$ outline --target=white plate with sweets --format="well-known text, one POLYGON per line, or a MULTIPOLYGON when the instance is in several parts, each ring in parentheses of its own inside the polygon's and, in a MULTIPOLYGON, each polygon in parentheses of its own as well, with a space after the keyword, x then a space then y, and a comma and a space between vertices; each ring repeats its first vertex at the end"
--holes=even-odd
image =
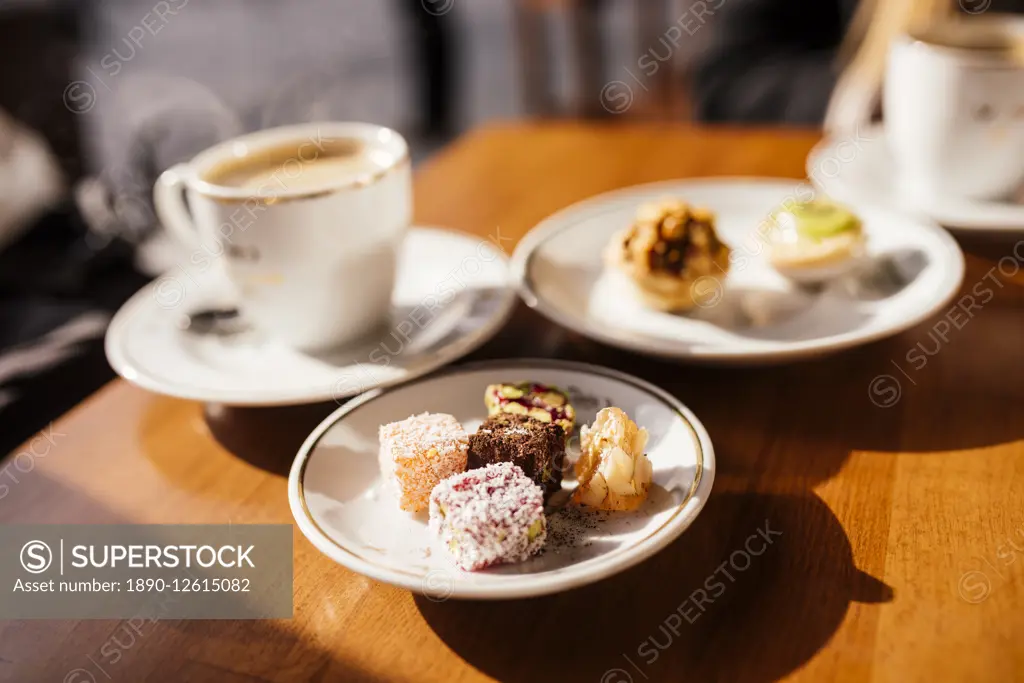
POLYGON ((603 194, 566 208, 537 225, 519 244, 512 258, 512 269, 526 303, 559 324, 606 343, 644 353, 687 361, 723 364, 770 364, 823 355, 884 338, 916 325, 938 311, 955 295, 963 278, 964 260, 956 241, 934 223, 874 206, 843 207, 802 182, 776 179, 726 178, 660 182, 603 194))
POLYGON ((590 583, 627 569, 664 548, 693 522, 708 498, 715 474, 714 451, 704 427, 683 404, 659 388, 623 373, 584 364, 539 360, 513 360, 472 364, 393 388, 369 392, 351 401, 326 419, 304 443, 290 471, 288 499, 301 532, 328 557, 356 572, 433 598, 508 599, 550 594, 590 583))

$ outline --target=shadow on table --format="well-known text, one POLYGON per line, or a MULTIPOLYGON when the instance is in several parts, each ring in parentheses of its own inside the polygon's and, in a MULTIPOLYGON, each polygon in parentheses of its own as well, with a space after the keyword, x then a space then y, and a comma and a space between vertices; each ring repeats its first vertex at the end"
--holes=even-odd
POLYGON ((887 340, 828 356, 781 366, 755 367, 690 366, 626 353, 567 333, 551 355, 616 368, 636 375, 668 390, 693 410, 713 438, 719 477, 783 479, 807 489, 837 475, 852 451, 919 452, 932 458, 1024 439, 1024 422, 1007 418, 1010 412, 1024 408, 1024 366, 1020 362, 1020 340, 1024 334, 1022 310, 1006 300, 1012 295, 1006 285, 1007 296, 996 299, 962 330, 954 330, 923 368, 916 369, 904 359, 936 345, 929 337, 934 319, 887 340), (894 362, 911 375, 904 376, 894 362))
MULTIPOLYGON (((191 683, 218 683, 280 680, 297 681, 343 681, 347 683, 383 683, 389 679, 363 668, 362 663, 335 653, 295 627, 292 620, 251 621, 194 620, 177 622, 173 627, 191 644, 187 658, 166 648, 159 654, 166 660, 158 665, 148 667, 161 673, 148 680, 187 681, 191 683)), ((330 629, 341 632, 333 622, 330 629)))
POLYGON ((773 681, 802 666, 828 642, 841 623, 851 602, 888 602, 894 597, 891 588, 855 567, 848 537, 828 507, 814 495, 723 494, 713 496, 691 528, 664 551, 633 569, 596 584, 549 597, 497 603, 452 601, 437 603, 421 596, 414 599, 427 624, 461 657, 490 676, 513 683, 537 681, 542 666, 544 679, 570 681, 635 681, 718 680, 773 681), (814 546, 807 546, 808 530, 813 530, 814 546))
POLYGON ((204 406, 203 417, 211 433, 220 445, 237 457, 267 472, 287 477, 299 448, 315 427, 332 412, 338 408, 339 404, 332 402, 305 405, 264 408, 240 407, 212 404, 204 406))

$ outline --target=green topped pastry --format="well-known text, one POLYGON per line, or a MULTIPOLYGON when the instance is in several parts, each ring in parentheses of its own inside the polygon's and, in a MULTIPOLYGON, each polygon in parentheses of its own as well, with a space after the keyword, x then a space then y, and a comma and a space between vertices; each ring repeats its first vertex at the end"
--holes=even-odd
POLYGON ((829 200, 818 199, 810 201, 790 203, 776 209, 771 215, 776 226, 783 230, 794 230, 798 236, 814 240, 821 240, 847 232, 860 232, 862 228, 860 219, 846 208, 829 200))
POLYGON ((843 275, 854 267, 864 252, 865 237, 861 219, 847 208, 826 198, 821 198, 809 201, 785 203, 770 214, 770 231, 767 236, 769 245, 768 258, 771 265, 783 275, 799 282, 819 282, 843 275))

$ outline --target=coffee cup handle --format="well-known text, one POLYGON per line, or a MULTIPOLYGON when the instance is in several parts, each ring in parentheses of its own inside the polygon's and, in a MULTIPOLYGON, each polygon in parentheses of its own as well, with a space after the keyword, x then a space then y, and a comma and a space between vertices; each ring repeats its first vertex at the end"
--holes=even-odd
POLYGON ((201 241, 185 200, 185 177, 189 168, 187 164, 182 163, 165 170, 158 179, 154 187, 154 206, 158 219, 176 239, 188 248, 201 248, 201 241))

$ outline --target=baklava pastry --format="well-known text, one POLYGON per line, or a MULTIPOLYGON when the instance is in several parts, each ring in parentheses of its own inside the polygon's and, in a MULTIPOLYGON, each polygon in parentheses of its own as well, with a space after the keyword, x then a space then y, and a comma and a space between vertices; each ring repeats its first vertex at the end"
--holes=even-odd
POLYGON ((641 300, 651 308, 666 311, 685 311, 700 303, 695 284, 703 278, 711 277, 723 279, 728 271, 730 250, 717 236, 714 215, 708 210, 691 206, 683 201, 665 199, 639 206, 633 225, 614 236, 605 253, 606 264, 625 274, 632 283, 641 300))

